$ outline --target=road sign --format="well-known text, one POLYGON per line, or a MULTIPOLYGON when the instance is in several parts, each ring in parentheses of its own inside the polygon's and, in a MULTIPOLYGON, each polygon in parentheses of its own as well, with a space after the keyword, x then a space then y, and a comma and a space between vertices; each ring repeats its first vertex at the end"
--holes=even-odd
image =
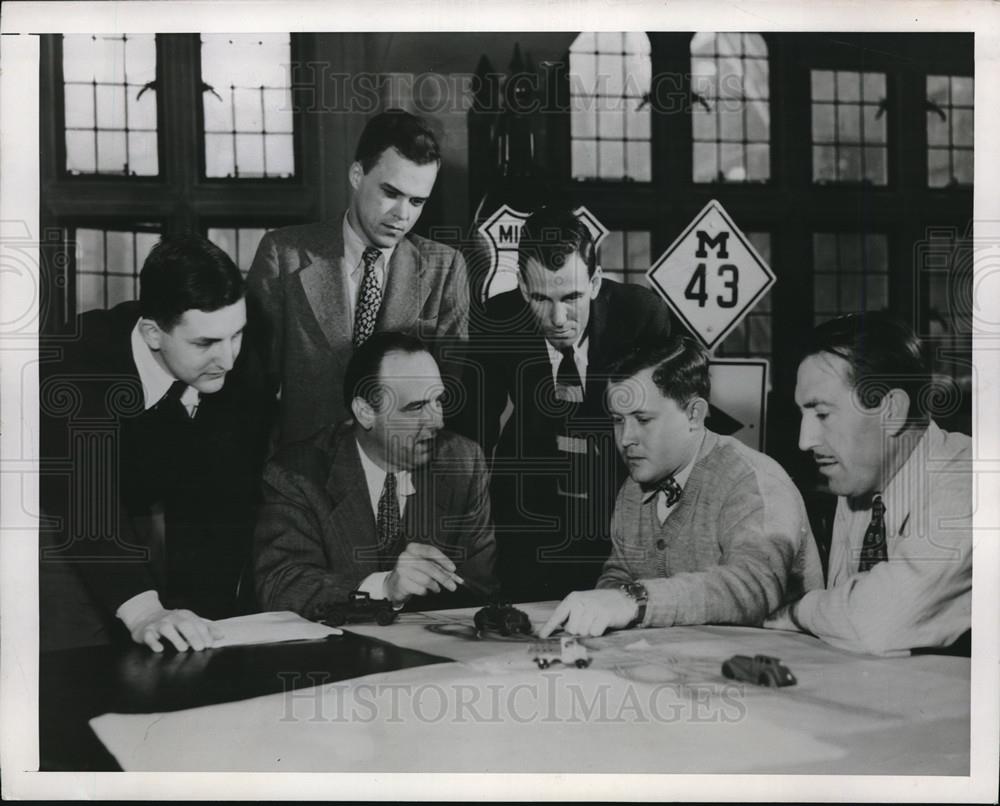
MULTIPOLYGON (((490 254, 490 267, 483 288, 483 298, 487 299, 517 287, 517 255, 522 225, 531 214, 516 210, 505 203, 500 207, 479 227, 479 231, 486 241, 490 254)), ((598 247, 608 233, 607 228, 583 205, 573 211, 587 226, 595 243, 598 247)))
POLYGON ((768 361, 761 359, 712 359, 710 363, 709 370, 711 385, 711 403, 720 414, 714 414, 708 425, 712 428, 715 418, 724 421, 727 426, 715 429, 733 436, 748 446, 759 451, 764 451, 768 370, 768 361))
POLYGON ((756 304, 775 281, 775 275, 717 201, 712 200, 663 254, 647 273, 651 286, 661 295, 692 333, 698 337, 708 350, 714 350, 756 304))

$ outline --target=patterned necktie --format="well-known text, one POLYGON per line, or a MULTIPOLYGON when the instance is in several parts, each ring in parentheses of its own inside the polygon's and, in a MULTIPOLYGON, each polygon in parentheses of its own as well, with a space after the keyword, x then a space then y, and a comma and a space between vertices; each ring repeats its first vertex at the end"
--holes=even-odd
POLYGON ((389 560, 394 559, 393 555, 400 533, 400 514, 395 473, 387 473, 383 489, 378 504, 377 527, 377 539, 379 552, 383 559, 389 560))
POLYGON ((657 489, 665 494, 666 500, 666 504, 669 508, 679 501, 682 495, 683 489, 677 482, 673 476, 671 475, 657 485, 657 489))
POLYGON ((364 273, 360 287, 355 314, 354 331, 352 340, 355 347, 361 346, 370 337, 374 330, 376 318, 381 304, 383 291, 381 281, 376 270, 376 265, 381 253, 377 248, 367 247, 363 253, 364 273))
POLYGON ((859 567, 859 571, 863 572, 869 570, 878 563, 888 560, 887 552, 885 518, 885 508, 881 496, 877 495, 872 500, 872 518, 864 536, 859 567))

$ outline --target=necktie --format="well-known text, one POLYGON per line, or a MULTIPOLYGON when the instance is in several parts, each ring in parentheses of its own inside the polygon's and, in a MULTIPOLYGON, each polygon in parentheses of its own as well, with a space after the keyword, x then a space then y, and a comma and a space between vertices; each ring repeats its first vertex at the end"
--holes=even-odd
POLYGON ((400 515, 395 473, 387 473, 381 495, 378 503, 377 532, 378 550, 383 559, 393 559, 394 550, 400 534, 400 515))
POLYGON ((885 507, 880 496, 876 495, 873 499, 872 506, 872 518, 864 536, 859 567, 859 571, 868 571, 875 565, 888 559, 887 553, 885 519, 885 507))
POLYGON ((568 347, 561 350, 562 358, 557 370, 556 379, 556 395, 558 399, 578 403, 583 401, 583 385, 576 365, 573 347, 568 347))
POLYGON ((672 475, 661 481, 657 486, 657 490, 663 492, 666 498, 666 504, 668 507, 672 506, 680 500, 683 490, 672 475))
POLYGON ((369 247, 364 250, 362 257, 365 269, 359 292, 356 310, 353 337, 353 343, 355 347, 362 345, 373 334, 376 319, 381 303, 383 290, 382 285, 376 270, 376 265, 381 252, 373 247, 369 247))

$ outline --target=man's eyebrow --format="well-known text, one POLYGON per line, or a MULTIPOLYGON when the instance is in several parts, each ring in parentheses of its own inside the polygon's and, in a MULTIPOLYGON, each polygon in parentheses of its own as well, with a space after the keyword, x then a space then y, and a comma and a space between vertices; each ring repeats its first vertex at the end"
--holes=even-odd
MULTIPOLYGON (((385 192, 404 196, 408 195, 401 190, 388 182, 384 182, 380 185, 385 192)), ((420 200, 424 200, 428 197, 418 196, 410 196, 411 199, 420 200)))
POLYGON ((824 400, 816 398, 811 398, 798 405, 801 409, 809 409, 821 406, 830 406, 831 404, 824 400))

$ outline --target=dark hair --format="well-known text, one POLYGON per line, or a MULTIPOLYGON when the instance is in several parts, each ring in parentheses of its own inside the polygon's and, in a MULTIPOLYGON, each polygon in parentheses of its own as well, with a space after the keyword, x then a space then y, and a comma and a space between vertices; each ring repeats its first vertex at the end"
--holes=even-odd
POLYGON ((381 386, 380 371, 385 356, 391 352, 399 352, 410 354, 424 352, 431 354, 428 346, 416 336, 394 331, 373 333, 360 347, 356 348, 348 362, 345 372, 343 390, 345 407, 350 411, 352 402, 355 397, 361 397, 377 409, 381 400, 381 386))
POLYGON ((867 408, 877 407, 891 388, 901 388, 910 398, 909 420, 923 420, 927 419, 927 395, 931 393, 931 374, 925 361, 921 342, 909 326, 883 312, 865 312, 838 317, 823 323, 815 328, 802 355, 802 360, 812 355, 827 353, 840 357, 849 364, 848 381, 854 388, 862 405, 867 408))
POLYGON ((246 287, 244 279, 230 257, 220 248, 200 235, 188 233, 162 237, 149 253, 140 272, 140 289, 139 304, 141 316, 153 320, 165 331, 171 331, 186 311, 194 309, 209 312, 234 304, 244 297, 246 287))
POLYGON ((662 342, 637 346, 611 366, 608 375, 609 383, 616 383, 633 376, 646 369, 654 368, 653 377, 654 382, 663 395, 672 399, 682 407, 697 396, 709 400, 711 390, 708 355, 690 336, 672 335, 662 342))
POLYGON ((426 120, 399 109, 390 109, 369 119, 359 139, 355 154, 355 161, 360 163, 364 172, 368 173, 388 148, 394 148, 407 159, 419 165, 440 161, 440 146, 436 135, 426 120))
POLYGON ((526 220, 521 231, 518 252, 518 268, 523 275, 528 259, 534 259, 551 271, 557 271, 565 264, 567 257, 576 252, 587 265, 588 276, 593 276, 597 263, 596 245, 590 231, 584 222, 568 209, 555 207, 542 207, 526 220))

